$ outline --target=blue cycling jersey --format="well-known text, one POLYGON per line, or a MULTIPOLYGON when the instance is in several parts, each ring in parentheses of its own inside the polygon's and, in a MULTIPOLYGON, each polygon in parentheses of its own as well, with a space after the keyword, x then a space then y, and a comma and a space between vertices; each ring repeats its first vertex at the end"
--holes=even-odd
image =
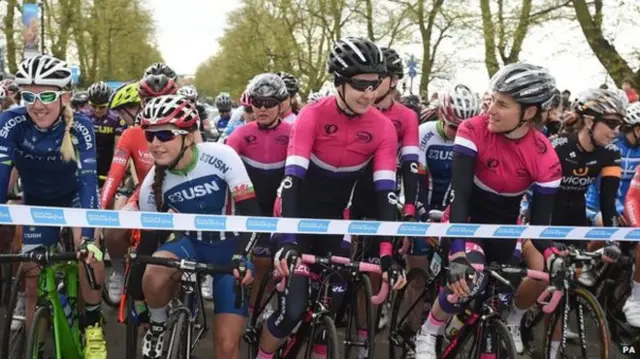
POLYGON ((419 165, 427 170, 429 179, 428 188, 420 191, 420 196, 421 202, 427 204, 429 209, 437 209, 442 210, 447 205, 446 201, 447 193, 450 187, 453 152, 453 141, 447 140, 442 132, 438 121, 432 121, 420 125, 419 130, 419 165))
POLYGON ((246 123, 245 122, 241 117, 241 119, 233 121, 230 121, 226 128, 224 132, 224 137, 228 137, 235 129, 244 125, 246 123))
MULTIPOLYGON (((622 175, 616 199, 616 209, 618 214, 622 215, 624 211, 624 201, 636 168, 640 161, 640 146, 632 146, 627 140, 625 134, 620 134, 613 142, 620 150, 622 175)), ((586 194, 586 203, 587 207, 586 212, 589 219, 593 221, 600 211, 600 179, 598 178, 589 188, 586 194)))
MULTIPOLYGON (((25 203, 54 206, 62 206, 71 202, 73 197, 79 195, 81 208, 94 209, 99 208, 98 197, 95 136, 91 120, 83 114, 75 113, 73 125, 71 129, 72 140, 76 153, 76 161, 66 162, 61 159, 60 148, 65 132, 65 123, 62 117, 49 129, 40 129, 33 123, 25 107, 13 109, 0 113, 0 175, 0 203, 6 202, 11 170, 15 166, 21 176, 25 203)), ((83 236, 93 239, 93 228, 87 228, 82 231, 83 236)))
POLYGON ((216 116, 214 120, 214 124, 217 130, 220 132, 225 129, 228 125, 230 120, 230 115, 225 115, 227 116, 222 117, 219 115, 217 116, 216 116))

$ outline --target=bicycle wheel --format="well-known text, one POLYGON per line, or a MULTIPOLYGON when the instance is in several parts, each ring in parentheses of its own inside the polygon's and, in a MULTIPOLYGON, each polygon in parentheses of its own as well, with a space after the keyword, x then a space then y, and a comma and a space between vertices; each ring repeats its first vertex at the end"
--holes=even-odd
POLYGON ((24 280, 24 275, 22 271, 22 264, 20 264, 17 271, 15 280, 9 281, 12 283, 9 295, 9 299, 5 314, 2 335, 2 343, 0 346, 0 358, 22 358, 26 334, 26 324, 24 321, 18 330, 12 330, 11 327, 14 311, 16 306, 19 289, 21 288, 24 280))
POLYGON ((352 357, 373 359, 375 356, 375 340, 376 330, 375 326, 376 322, 373 309, 373 305, 370 299, 373 295, 371 282, 368 276, 364 274, 358 274, 355 281, 350 284, 355 287, 354 295, 350 296, 351 301, 345 341, 345 348, 346 358, 352 358, 352 357), (364 323, 367 335, 366 339, 361 338, 359 324, 364 323), (360 305, 364 302, 364 308, 360 305))
POLYGON ((260 319, 263 314, 264 309, 275 293, 275 290, 270 293, 266 293, 266 288, 273 280, 271 271, 268 271, 263 277, 259 285, 259 287, 255 302, 253 304, 254 309, 250 316, 248 325, 244 334, 243 337, 248 346, 247 355, 249 359, 255 359, 258 353, 259 347, 259 338, 262 333, 263 323, 260 319))
POLYGON ((425 270, 421 268, 412 268, 407 275, 407 283, 404 288, 396 293, 392 304, 392 308, 389 331, 389 357, 392 359, 403 359, 410 353, 415 351, 414 337, 428 314, 431 306, 435 300, 437 293, 435 286, 432 290, 425 288, 429 280, 429 276, 425 270))
MULTIPOLYGON (((593 294, 586 289, 582 288, 573 288, 570 293, 568 298, 571 311, 569 315, 571 318, 571 312, 575 312, 576 318, 578 340, 580 348, 580 355, 567 353, 576 351, 574 350, 568 350, 568 346, 563 348, 559 348, 557 354, 571 355, 571 357, 586 358, 610 358, 612 354, 610 346, 610 334, 606 317, 604 311, 593 294), (595 334, 588 334, 586 331, 588 326, 584 324, 586 318, 593 318, 595 326, 595 334)), ((564 306, 567 305, 566 299, 564 299, 553 314, 552 312, 550 323, 546 330, 544 349, 544 358, 551 358, 551 343, 555 325, 562 325, 562 317, 564 313, 564 306)), ((572 327, 568 325, 568 329, 572 327)), ((567 321, 569 325, 569 319, 567 321)))
POLYGON ((310 334, 305 356, 306 359, 311 359, 313 356, 312 349, 314 344, 327 345, 327 350, 326 354, 324 357, 328 359, 338 359, 339 357, 338 339, 337 332, 333 319, 327 315, 322 315, 322 318, 314 323, 313 327, 310 334))
POLYGON ((27 346, 26 344, 25 358, 31 358, 35 359, 40 358, 56 358, 56 345, 53 333, 52 326, 53 319, 49 307, 45 306, 37 308, 26 340, 27 346))
POLYGON ((135 301, 132 296, 128 295, 126 301, 126 308, 127 314, 126 321, 126 359, 137 359, 138 343, 138 324, 132 313, 134 313, 136 309, 135 306, 135 301))
POLYGON ((104 238, 100 241, 102 253, 105 253, 105 257, 103 261, 105 268, 104 283, 101 290, 102 296, 103 301, 109 306, 113 308, 118 308, 120 304, 120 297, 115 301, 110 298, 109 291, 109 281, 110 275, 115 269, 112 262, 108 256, 108 255, 104 238))
POLYGON ((174 314, 173 322, 170 317, 169 323, 174 322, 167 328, 170 335, 169 340, 167 343, 168 350, 167 351, 167 359, 189 359, 186 355, 187 348, 190 344, 187 340, 188 338, 189 322, 187 314, 181 310, 174 314))
MULTIPOLYGON (((518 355, 511 335, 506 325, 502 320, 495 318, 491 318, 485 326, 485 330, 490 330, 495 338, 491 344, 494 357, 502 359, 517 359, 518 355)), ((488 354, 481 352, 484 350, 483 345, 487 341, 486 338, 487 333, 485 331, 484 336, 486 337, 481 340, 476 340, 475 347, 475 358, 483 358, 488 354)))

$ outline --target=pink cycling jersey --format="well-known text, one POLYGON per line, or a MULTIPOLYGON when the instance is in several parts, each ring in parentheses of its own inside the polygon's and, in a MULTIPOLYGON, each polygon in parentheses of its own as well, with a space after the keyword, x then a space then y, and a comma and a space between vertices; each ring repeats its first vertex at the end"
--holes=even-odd
POLYGON ((254 188, 262 211, 267 215, 271 214, 278 187, 283 177, 288 144, 292 125, 282 121, 275 128, 264 128, 254 121, 236 129, 226 140, 226 144, 232 147, 240 156, 244 163, 254 188))
POLYGON ((397 137, 400 148, 401 162, 418 161, 419 151, 419 123, 417 115, 414 111, 400 103, 394 102, 388 109, 383 110, 383 114, 391 120, 396 130, 397 137))
POLYGON ((373 177, 376 190, 393 190, 395 186, 395 178, 397 143, 396 132, 392 123, 386 116, 373 107, 362 115, 350 118, 339 110, 335 97, 328 97, 304 108, 294 123, 286 159, 285 174, 303 179, 308 170, 317 169, 320 176, 332 178, 340 178, 351 177, 354 182, 359 172, 373 159, 373 177))
POLYGON ((521 198, 525 191, 532 185, 535 191, 544 194, 554 194, 560 183, 562 175, 561 166, 557 155, 547 138, 540 131, 530 131, 522 138, 515 140, 508 139, 503 134, 491 132, 488 128, 489 117, 485 114, 465 121, 459 128, 454 143, 454 153, 477 157, 474 175, 474 186, 469 207, 469 215, 471 223, 515 223, 521 198))

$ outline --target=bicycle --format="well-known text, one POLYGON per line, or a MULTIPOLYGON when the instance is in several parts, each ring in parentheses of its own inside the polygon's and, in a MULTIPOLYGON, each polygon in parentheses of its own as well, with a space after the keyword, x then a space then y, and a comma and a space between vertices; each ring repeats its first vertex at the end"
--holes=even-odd
MULTIPOLYGON (((78 300, 78 284, 79 278, 78 259, 78 252, 55 253, 47 249, 38 248, 27 253, 19 254, 0 255, 0 262, 36 262, 43 268, 38 276, 40 297, 39 305, 36 309, 31 326, 26 338, 26 357, 41 358, 44 347, 41 343, 47 336, 41 339, 40 335, 46 333, 47 329, 53 330, 53 350, 55 354, 49 356, 58 359, 80 359, 84 357, 83 341, 79 321, 77 304, 78 300)), ((92 268, 82 261, 86 271, 88 283, 91 289, 95 290, 99 289, 92 268)), ((5 342, 3 346, 6 351, 5 342)), ((19 283, 18 279, 14 283, 19 283)))
MULTIPOLYGON (((311 281, 309 302, 307 306, 307 311, 289 336, 275 353, 273 358, 280 359, 296 359, 304 344, 308 341, 305 353, 305 358, 311 358, 313 344, 319 344, 316 340, 321 338, 325 339, 328 350, 326 357, 330 359, 339 359, 337 332, 330 308, 329 301, 332 289, 330 282, 333 275, 338 275, 344 270, 350 279, 354 276, 371 299, 366 301, 367 321, 368 330, 374 327, 372 304, 379 305, 386 299, 389 289, 389 284, 383 281, 379 294, 372 296, 370 283, 364 273, 381 273, 380 267, 373 264, 353 261, 349 258, 336 256, 320 257, 303 254, 300 265, 290 268, 292 273, 309 277, 311 281), (319 273, 310 270, 309 266, 320 267, 319 273)), ((260 320, 262 312, 277 290, 283 292, 287 286, 288 282, 287 278, 282 278, 274 271, 266 275, 261 282, 256 300, 257 304, 248 324, 244 337, 249 346, 248 355, 250 359, 255 358, 259 349, 259 336, 262 332, 263 324, 260 320), (262 299, 268 284, 275 280, 280 280, 275 290, 270 293, 266 302, 262 299)), ((369 350, 370 355, 373 355, 375 330, 370 330, 366 341, 345 339, 345 344, 347 351, 347 358, 351 347, 363 347, 369 350)), ((350 333, 351 326, 355 321, 349 320, 347 333, 350 333)))
MULTIPOLYGON (((479 358, 490 357, 505 359, 518 357, 511 335, 502 318, 502 313, 508 309, 511 299, 510 294, 515 291, 515 287, 507 277, 519 279, 525 277, 539 280, 549 283, 550 279, 548 273, 501 264, 493 264, 486 265, 474 265, 479 280, 486 275, 490 276, 487 288, 476 298, 465 305, 462 312, 458 316, 463 315, 462 326, 458 329, 452 325, 457 316, 452 317, 445 326, 445 335, 450 339, 446 346, 443 336, 437 337, 436 348, 439 358, 444 359, 458 358, 468 341, 472 341, 469 357, 479 358)), ((541 305, 546 297, 551 293, 551 300, 542 307, 545 312, 552 312, 556 307, 562 296, 562 292, 550 287, 539 296, 538 301, 541 305)), ((456 295, 449 295, 449 301, 453 302, 457 300, 456 295)))
MULTIPOLYGON (((181 287, 179 298, 174 298, 170 304, 170 311, 167 323, 167 332, 170 333, 166 354, 167 359, 181 358, 186 359, 191 358, 193 351, 209 329, 204 306, 204 302, 200 295, 200 275, 231 274, 235 267, 227 266, 219 266, 182 259, 163 258, 131 253, 127 256, 131 262, 150 265, 154 265, 178 269, 182 272, 181 287)), ((135 333, 127 331, 127 359, 136 358, 137 346, 137 329, 135 333)), ((240 309, 244 304, 246 289, 237 279, 235 290, 236 297, 235 306, 240 309)), ((239 274, 243 276, 244 272, 239 274)))
MULTIPOLYGON (((576 318, 578 339, 580 346, 582 358, 587 358, 590 351, 599 352, 599 357, 606 359, 610 358, 611 353, 610 344, 610 335, 605 313, 595 296, 578 282, 577 267, 596 261, 602 261, 602 251, 590 252, 578 250, 573 247, 569 247, 569 255, 565 258, 566 270, 560 272, 553 280, 555 288, 560 292, 564 293, 557 307, 551 312, 544 312, 551 317, 546 326, 543 348, 543 356, 548 359, 550 355, 552 336, 557 325, 561 325, 560 347, 557 354, 561 358, 566 358, 568 354, 566 354, 570 313, 572 309, 576 309, 576 318), (599 345, 591 348, 587 340, 585 320, 586 317, 594 318, 598 333, 599 345)), ((528 351, 533 352, 532 346, 533 339, 532 328, 545 316, 534 308, 525 315, 522 326, 523 342, 528 344, 528 351)))

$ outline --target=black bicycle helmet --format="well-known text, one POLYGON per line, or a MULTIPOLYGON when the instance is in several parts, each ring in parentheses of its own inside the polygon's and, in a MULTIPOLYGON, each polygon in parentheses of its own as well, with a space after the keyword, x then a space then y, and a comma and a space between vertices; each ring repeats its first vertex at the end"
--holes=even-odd
POLYGON ((163 63, 155 63, 151 65, 144 71, 143 77, 145 77, 149 75, 164 75, 174 80, 174 81, 177 80, 177 75, 174 70, 170 68, 170 67, 163 63))
POLYGON ((403 64, 402 60, 400 56, 394 49, 388 48, 381 48, 385 59, 386 65, 386 71, 388 75, 393 75, 398 77, 398 79, 402 79, 404 75, 404 71, 403 64))
POLYGON ((87 104, 89 100, 89 97, 88 92, 84 91, 80 91, 76 92, 74 90, 71 100, 71 105, 76 108, 83 106, 87 104))
POLYGON ((291 74, 286 72, 277 72, 276 74, 284 81, 289 97, 293 97, 298 93, 299 89, 299 82, 297 78, 291 74))
POLYGON ((102 80, 91 85, 88 90, 88 96, 89 102, 95 105, 104 105, 109 103, 111 97, 112 89, 107 85, 102 80))
POLYGON ((328 66, 328 72, 332 74, 344 77, 352 77, 359 74, 367 74, 371 73, 378 74, 383 74, 387 71, 384 57, 382 52, 376 44, 368 40, 360 38, 347 37, 337 41, 333 45, 327 62, 328 66))
POLYGON ((555 80, 548 70, 542 67, 525 63, 516 63, 507 65, 498 71, 492 78, 490 82, 490 88, 494 91, 508 94, 517 102, 524 105, 540 105, 543 110, 548 109, 551 104, 556 88, 556 84, 555 80))

